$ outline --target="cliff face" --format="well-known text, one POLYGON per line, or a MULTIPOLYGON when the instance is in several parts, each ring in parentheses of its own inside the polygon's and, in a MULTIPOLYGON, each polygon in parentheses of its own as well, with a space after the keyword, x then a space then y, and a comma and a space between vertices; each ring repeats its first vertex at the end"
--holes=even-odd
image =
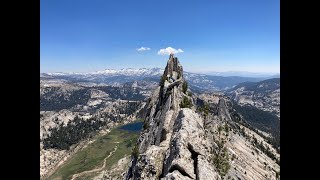
POLYGON ((137 143, 138 155, 133 157, 132 161, 132 165, 128 173, 127 179, 181 179, 212 179, 212 177, 220 177, 210 164, 208 159, 210 151, 210 146, 208 146, 203 125, 203 119, 191 109, 187 108, 180 108, 180 103, 184 98, 191 102, 193 100, 183 92, 183 85, 184 81, 183 74, 183 69, 177 58, 172 55, 170 55, 166 68, 162 77, 163 81, 155 92, 146 106, 144 111, 145 127, 139 138, 137 143))
POLYGON ((150 98, 143 111, 144 127, 133 151, 131 165, 126 175, 126 179, 192 179, 200 180, 227 179, 276 179, 279 170, 279 166, 274 160, 267 156, 265 152, 261 150, 261 144, 273 153, 279 158, 273 147, 257 134, 242 125, 244 123, 241 116, 234 111, 231 106, 231 102, 225 97, 221 95, 203 95, 203 97, 191 95, 187 88, 183 74, 183 69, 177 58, 170 54, 170 56, 159 86, 150 98))

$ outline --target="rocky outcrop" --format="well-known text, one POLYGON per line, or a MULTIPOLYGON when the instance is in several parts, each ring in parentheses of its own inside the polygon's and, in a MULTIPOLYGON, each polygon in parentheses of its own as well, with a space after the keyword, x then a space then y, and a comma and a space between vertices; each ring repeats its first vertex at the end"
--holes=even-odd
POLYGON ((186 180, 190 179, 203 180, 228 179, 264 179, 262 178, 275 179, 279 169, 279 165, 273 160, 255 147, 252 141, 253 137, 257 138, 260 142, 272 149, 270 145, 261 137, 249 129, 245 130, 239 123, 239 119, 235 119, 235 112, 229 99, 222 95, 216 95, 204 97, 189 94, 186 90, 185 80, 183 74, 183 69, 177 58, 171 54, 159 86, 150 98, 143 110, 144 128, 137 141, 135 152, 132 156, 131 165, 126 176, 126 180, 141 179, 160 179, 165 180, 169 179, 186 180), (182 103, 189 104, 187 109, 182 103))
POLYGON ((163 76, 172 78, 176 80, 176 79, 183 78, 183 69, 180 63, 179 62, 177 57, 176 56, 175 58, 173 54, 170 54, 169 59, 167 63, 167 65, 164 72, 163 76))
POLYGON ((211 145, 215 147, 210 155, 216 160, 214 157, 219 156, 219 161, 215 161, 213 164, 216 168, 220 168, 220 173, 225 174, 223 179, 273 179, 275 180, 280 178, 280 166, 275 160, 270 157, 270 153, 274 155, 276 158, 280 158, 280 156, 272 145, 264 138, 243 125, 246 123, 241 123, 243 120, 236 111, 231 107, 233 106, 229 98, 222 95, 201 94, 203 100, 204 98, 204 104, 207 104, 212 109, 205 121, 205 126, 206 136, 211 145), (254 138, 261 144, 271 152, 267 153, 261 151, 261 146, 256 146, 254 138), (225 161, 230 165, 228 170, 223 168, 227 167, 225 161), (220 156, 224 154, 228 156, 220 156))
POLYGON ((224 120, 231 121, 231 117, 229 112, 228 109, 226 102, 224 98, 220 98, 219 101, 217 111, 217 115, 221 118, 219 119, 224 120))
POLYGON ((187 108, 180 108, 180 104, 183 98, 192 99, 183 92, 182 86, 184 82, 183 73, 183 69, 177 58, 171 54, 167 63, 160 85, 151 97, 144 110, 145 128, 138 139, 137 144, 139 155, 132 158, 132 165, 128 172, 127 179, 217 179, 221 178, 211 165, 208 158, 211 150, 206 138, 203 119, 191 109, 187 108))
POLYGON ((180 172, 183 175, 193 179, 218 179, 219 176, 210 164, 208 157, 210 153, 211 149, 206 137, 205 131, 203 125, 203 119, 198 116, 194 111, 188 108, 184 108, 180 110, 180 111, 173 128, 173 133, 170 145, 169 151, 167 152, 164 164, 163 174, 165 175, 176 170, 180 172))

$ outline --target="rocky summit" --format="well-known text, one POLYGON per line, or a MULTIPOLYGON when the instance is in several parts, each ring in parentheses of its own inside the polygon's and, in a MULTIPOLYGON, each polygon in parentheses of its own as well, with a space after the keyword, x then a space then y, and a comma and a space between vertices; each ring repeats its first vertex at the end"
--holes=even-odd
POLYGON ((126 180, 137 179, 193 179, 202 180, 225 179, 275 179, 279 177, 279 165, 277 162, 279 155, 273 147, 261 136, 245 126, 245 122, 239 114, 232 108, 232 104, 228 98, 222 95, 206 95, 206 97, 197 96, 188 90, 188 85, 183 75, 183 68, 178 59, 172 54, 170 54, 166 67, 160 81, 159 85, 149 99, 143 110, 144 125, 141 133, 133 150, 131 164, 125 176, 126 180), (273 153, 272 159, 266 152, 273 153), (265 149, 259 148, 261 144, 265 149))
POLYGON ((203 127, 203 120, 192 110, 188 108, 181 108, 180 103, 185 97, 187 102, 193 100, 183 90, 183 85, 185 81, 183 77, 183 69, 177 58, 171 54, 161 80, 160 85, 145 108, 145 129, 138 140, 137 147, 138 154, 133 158, 131 167, 128 174, 127 179, 170 179, 174 178, 179 179, 203 179, 211 177, 218 177, 218 173, 209 165, 208 155, 211 149, 207 145, 205 131, 203 127))

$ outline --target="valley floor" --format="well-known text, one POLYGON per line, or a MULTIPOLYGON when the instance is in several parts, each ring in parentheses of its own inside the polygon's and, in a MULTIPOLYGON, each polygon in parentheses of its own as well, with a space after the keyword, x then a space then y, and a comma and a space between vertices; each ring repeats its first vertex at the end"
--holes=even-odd
MULTIPOLYGON (((131 151, 134 145, 139 134, 139 132, 129 131, 123 130, 119 127, 112 129, 110 133, 104 135, 99 137, 93 142, 86 147, 81 150, 77 152, 64 162, 52 175, 44 179, 52 180, 65 179, 69 179, 76 180, 85 178, 86 179, 91 179, 97 176, 95 179, 103 178, 107 170, 115 169, 111 167, 118 163, 122 164, 123 168, 125 169, 130 160, 131 151)), ((116 176, 121 176, 121 168, 117 168, 116 171, 119 172, 112 175, 116 176)), ((121 177, 117 178, 122 179, 121 177)))

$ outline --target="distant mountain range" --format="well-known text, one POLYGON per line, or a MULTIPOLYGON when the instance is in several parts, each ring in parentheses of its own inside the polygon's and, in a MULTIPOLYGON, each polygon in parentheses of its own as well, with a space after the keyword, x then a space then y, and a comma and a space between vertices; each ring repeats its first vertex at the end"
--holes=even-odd
MULTIPOLYGON (((157 68, 127 68, 125 69, 116 70, 114 69, 108 69, 100 71, 91 72, 83 73, 63 73, 59 72, 55 73, 41 73, 39 78, 48 79, 55 79, 66 80, 75 83, 92 83, 108 85, 119 86, 129 82, 138 81, 145 81, 155 83, 159 83, 160 77, 163 73, 165 69, 157 68)), ((212 75, 196 73, 184 72, 185 79, 190 83, 190 88, 196 91, 206 91, 210 90, 217 91, 226 90, 234 87, 240 83, 247 82, 257 82, 263 80, 273 78, 271 77, 252 77, 232 76, 212 75)))
POLYGON ((51 73, 42 73, 40 74, 45 76, 47 75, 52 76, 92 76, 96 75, 114 76, 120 75, 135 76, 148 76, 159 75, 163 73, 163 69, 159 68, 137 68, 139 69, 131 68, 126 68, 118 70, 114 69, 106 69, 101 71, 87 72, 80 73, 76 72, 66 73, 61 72, 51 73))
POLYGON ((258 82, 247 82, 241 83, 235 87, 227 91, 226 94, 241 105, 251 105, 257 107, 257 108, 262 110, 271 112, 279 117, 280 117, 280 78, 273 78, 271 79, 270 79, 258 82))
POLYGON ((209 75, 222 76, 236 76, 247 77, 264 78, 268 77, 269 78, 279 78, 280 76, 280 74, 270 73, 262 73, 254 72, 238 71, 228 71, 226 72, 206 72, 205 74, 209 75))

